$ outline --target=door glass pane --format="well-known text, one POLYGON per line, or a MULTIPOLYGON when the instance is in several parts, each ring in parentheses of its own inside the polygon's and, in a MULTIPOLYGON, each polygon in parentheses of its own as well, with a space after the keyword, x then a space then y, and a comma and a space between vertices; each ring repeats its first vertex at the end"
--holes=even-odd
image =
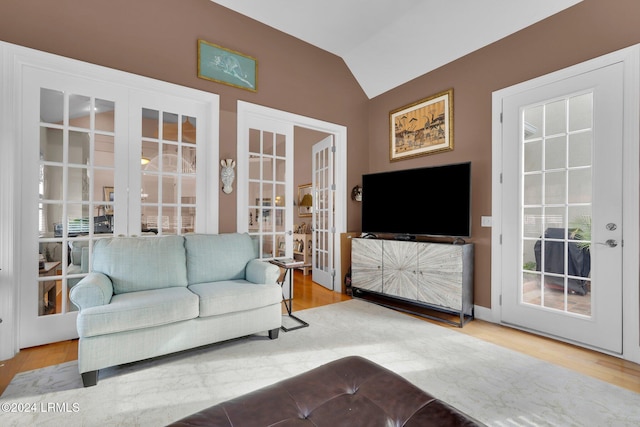
POLYGON ((263 172, 263 181, 267 181, 272 182, 274 178, 274 158, 264 157, 262 162, 263 166, 262 168, 263 172))
POLYGON ((275 189, 276 194, 275 197, 275 225, 277 234, 284 233, 285 229, 286 219, 286 209, 285 198, 286 186, 283 184, 276 184, 275 189))
POLYGON ((67 167, 68 175, 67 196, 67 200, 72 201, 82 201, 89 202, 89 185, 88 181, 89 179, 88 168, 71 167, 67 167))
POLYGON ((566 200, 567 189, 566 186, 566 171, 548 172, 544 174, 545 186, 544 185, 545 203, 548 204, 564 204, 566 200))
POLYGON ((565 168, 566 164, 566 138, 563 136, 550 138, 545 140, 545 170, 565 168))
POLYGON ((93 164, 97 167, 104 167, 112 169, 114 166, 114 139, 112 135, 95 134, 95 144, 94 159, 93 164))
POLYGON ((162 139, 169 141, 178 141, 178 115, 173 113, 163 112, 163 134, 162 139))
POLYGON ((180 229, 180 220, 177 208, 173 206, 162 206, 162 234, 179 234, 178 232, 180 229))
POLYGON ((523 189, 524 193, 524 205, 541 205, 542 201, 542 174, 532 174, 530 175, 524 175, 524 187, 523 189))
POLYGON ((541 141, 533 141, 524 144, 524 172, 538 171, 542 171, 542 146, 541 141))
POLYGON ((542 136, 543 124, 543 116, 544 110, 543 106, 535 106, 527 108, 524 112, 524 123, 523 127, 524 141, 527 141, 540 138, 542 136))
POLYGON ((52 123, 61 124, 64 117, 64 93, 61 91, 53 90, 45 88, 41 88, 40 93, 41 100, 40 103, 40 121, 44 123, 52 123))
POLYGON ((63 161, 63 131, 60 129, 55 129, 43 127, 41 130, 42 136, 40 143, 40 152, 41 160, 49 162, 57 162, 59 163, 63 161))
POLYGON ((590 248, 592 187, 591 176, 592 143, 591 138, 592 94, 581 94, 545 104, 525 108, 523 116, 523 174, 522 237, 522 270, 521 299, 523 303, 581 316, 591 316, 590 248))
POLYGON ((184 117, 182 127, 182 143, 196 144, 196 133, 197 123, 195 117, 184 117))
POLYGON ((115 105, 116 104, 112 101, 101 99, 95 99, 95 129, 98 131, 110 132, 114 132, 115 128, 114 115, 115 105))
POLYGON ((263 139, 263 154, 270 156, 274 156, 274 139, 275 135, 273 133, 269 132, 264 132, 263 139))
POLYGON ((569 167, 590 166, 592 162, 591 156, 592 150, 592 133, 589 131, 569 135, 569 167))
POLYGON ((70 94, 69 99, 69 124, 74 127, 78 127, 88 129, 91 127, 91 98, 86 96, 74 94, 70 94))

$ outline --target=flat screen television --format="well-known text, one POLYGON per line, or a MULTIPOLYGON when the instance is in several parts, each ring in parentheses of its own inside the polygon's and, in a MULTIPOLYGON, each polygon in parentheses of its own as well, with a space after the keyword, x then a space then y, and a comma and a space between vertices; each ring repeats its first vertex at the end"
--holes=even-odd
POLYGON ((416 236, 471 237, 471 162, 420 168, 363 175, 362 192, 362 229, 363 233, 416 236))

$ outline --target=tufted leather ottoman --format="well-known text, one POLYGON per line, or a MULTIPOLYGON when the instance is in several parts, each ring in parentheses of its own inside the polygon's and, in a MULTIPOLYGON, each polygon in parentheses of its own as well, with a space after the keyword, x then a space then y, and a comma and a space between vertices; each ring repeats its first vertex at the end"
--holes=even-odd
POLYGON ((175 422, 172 426, 222 426, 237 427, 268 426, 327 426, 331 427, 390 426, 442 427, 449 426, 482 426, 483 424, 423 391, 398 375, 362 357, 352 356, 331 362, 299 375, 245 395, 208 408, 175 422))

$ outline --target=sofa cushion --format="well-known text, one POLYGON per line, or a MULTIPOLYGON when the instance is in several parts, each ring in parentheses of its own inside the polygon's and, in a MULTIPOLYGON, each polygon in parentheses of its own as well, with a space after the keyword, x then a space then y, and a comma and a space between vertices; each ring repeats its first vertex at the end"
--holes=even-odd
POLYGON ((94 246, 93 265, 93 270, 107 275, 112 280, 115 294, 172 287, 187 287, 187 280, 184 241, 183 236, 163 236, 159 237, 117 237, 97 240, 94 246))
POLYGON ((246 266, 249 261, 258 257, 253 241, 247 233, 229 233, 227 234, 195 234, 185 235, 185 241, 187 273, 189 285, 223 280, 246 279, 246 266))
POLYGON ((170 288, 126 293, 113 296, 109 304, 83 309, 77 319, 77 328, 80 337, 88 337, 146 328, 192 319, 198 317, 198 297, 183 286, 170 288))
POLYGON ((82 265, 83 257, 83 253, 87 253, 89 245, 89 241, 73 241, 69 243, 70 251, 69 256, 70 254, 70 264, 78 266, 82 265))
POLYGON ((241 311, 249 310, 274 304, 279 304, 282 300, 281 286, 274 284, 256 284, 242 280, 230 280, 190 285, 188 289, 197 295, 200 301, 199 306, 200 317, 212 316, 241 311))

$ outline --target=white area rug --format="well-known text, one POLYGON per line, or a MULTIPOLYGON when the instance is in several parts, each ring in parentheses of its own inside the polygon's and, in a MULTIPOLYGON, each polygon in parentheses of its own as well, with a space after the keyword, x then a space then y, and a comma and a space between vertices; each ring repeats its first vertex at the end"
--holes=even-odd
POLYGON ((83 389, 76 361, 18 374, 0 399, 4 412, 0 416, 1 426, 155 426, 164 425, 216 403, 233 398, 347 355, 361 355, 394 371, 428 392, 489 425, 500 426, 640 426, 640 395, 519 353, 359 300, 349 301, 294 313, 310 323, 310 327, 281 334, 278 340, 270 340, 265 336, 255 336, 152 360, 101 370, 98 386, 83 389), (22 409, 23 413, 6 412, 7 408, 22 409))

